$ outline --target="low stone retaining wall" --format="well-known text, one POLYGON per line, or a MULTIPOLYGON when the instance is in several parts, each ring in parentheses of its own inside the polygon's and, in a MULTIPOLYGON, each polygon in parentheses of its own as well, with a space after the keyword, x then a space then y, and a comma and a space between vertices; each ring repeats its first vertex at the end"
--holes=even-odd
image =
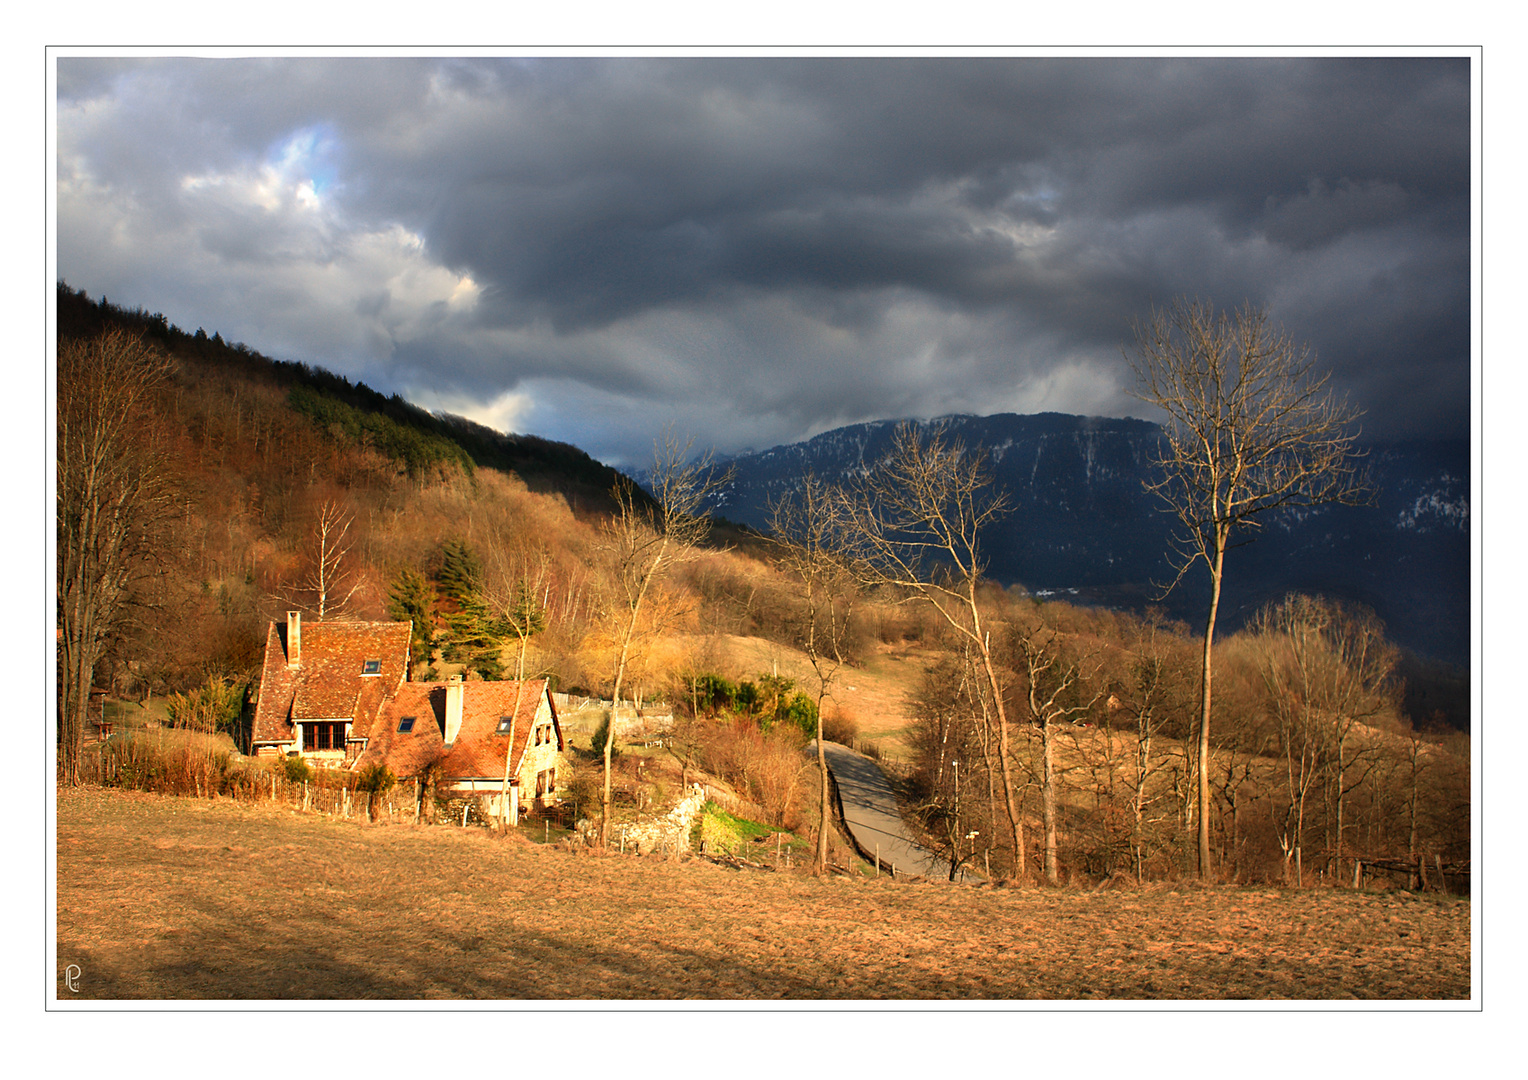
POLYGON ((692 783, 690 792, 665 816, 623 827, 626 844, 635 844, 638 854, 646 854, 655 850, 675 854, 690 852, 690 839, 696 817, 700 812, 706 798, 704 786, 692 783))

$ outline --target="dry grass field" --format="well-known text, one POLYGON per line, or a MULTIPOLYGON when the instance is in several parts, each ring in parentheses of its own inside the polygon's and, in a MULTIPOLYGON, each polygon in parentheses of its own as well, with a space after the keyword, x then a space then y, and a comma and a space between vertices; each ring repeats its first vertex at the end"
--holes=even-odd
POLYGON ((573 852, 470 828, 362 825, 278 808, 88 789, 61 791, 58 798, 58 994, 67 998, 62 969, 79 966, 78 997, 112 999, 1467 999, 1470 993, 1470 902, 1405 894, 1159 886, 1092 892, 860 880, 732 869, 697 859, 682 862, 573 852))

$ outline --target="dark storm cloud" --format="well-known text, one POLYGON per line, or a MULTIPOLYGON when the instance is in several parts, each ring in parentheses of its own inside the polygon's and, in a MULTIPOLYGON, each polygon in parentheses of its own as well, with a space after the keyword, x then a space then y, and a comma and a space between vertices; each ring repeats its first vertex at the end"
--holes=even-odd
MULTIPOLYGON (((265 325, 290 351, 324 364, 349 356, 381 383, 487 401, 513 393, 524 422, 585 432, 568 414, 582 387, 597 392, 614 437, 584 439, 592 452, 629 457, 644 419, 672 411, 726 447, 796 438, 837 422, 910 412, 1043 408, 1136 413, 1119 353, 1134 319, 1181 293, 1264 305, 1316 348, 1382 433, 1459 433, 1468 423, 1470 123, 1466 59, 884 59, 540 60, 60 61, 60 271, 75 284, 120 292, 128 281, 211 301, 217 272, 241 276, 240 298, 287 297, 265 325), (178 234, 205 259, 179 286, 171 252, 98 253, 116 215, 144 233, 178 234), (291 305, 293 287, 335 300, 291 305)), ((243 335, 261 345, 259 321, 243 335)))

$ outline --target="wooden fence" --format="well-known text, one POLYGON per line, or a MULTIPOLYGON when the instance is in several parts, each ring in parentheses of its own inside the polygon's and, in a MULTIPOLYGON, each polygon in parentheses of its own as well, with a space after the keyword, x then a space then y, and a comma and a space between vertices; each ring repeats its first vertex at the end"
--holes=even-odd
POLYGON ((1445 862, 1440 854, 1418 854, 1405 858, 1383 857, 1354 859, 1354 888, 1362 887, 1366 875, 1381 873, 1391 879, 1406 878, 1407 888, 1424 891, 1435 890, 1448 894, 1469 894, 1472 864, 1468 859, 1445 862))

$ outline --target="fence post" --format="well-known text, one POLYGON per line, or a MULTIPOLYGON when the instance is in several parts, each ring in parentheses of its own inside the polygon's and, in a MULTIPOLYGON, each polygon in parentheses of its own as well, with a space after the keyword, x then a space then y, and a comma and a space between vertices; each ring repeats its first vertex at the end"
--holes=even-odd
POLYGON ((875 850, 875 875, 878 879, 881 862, 880 857, 880 846, 877 842, 875 850))
POLYGON ((1441 854, 1435 853, 1434 859, 1437 872, 1440 889, 1444 895, 1449 895, 1449 890, 1447 880, 1442 867, 1441 854))

